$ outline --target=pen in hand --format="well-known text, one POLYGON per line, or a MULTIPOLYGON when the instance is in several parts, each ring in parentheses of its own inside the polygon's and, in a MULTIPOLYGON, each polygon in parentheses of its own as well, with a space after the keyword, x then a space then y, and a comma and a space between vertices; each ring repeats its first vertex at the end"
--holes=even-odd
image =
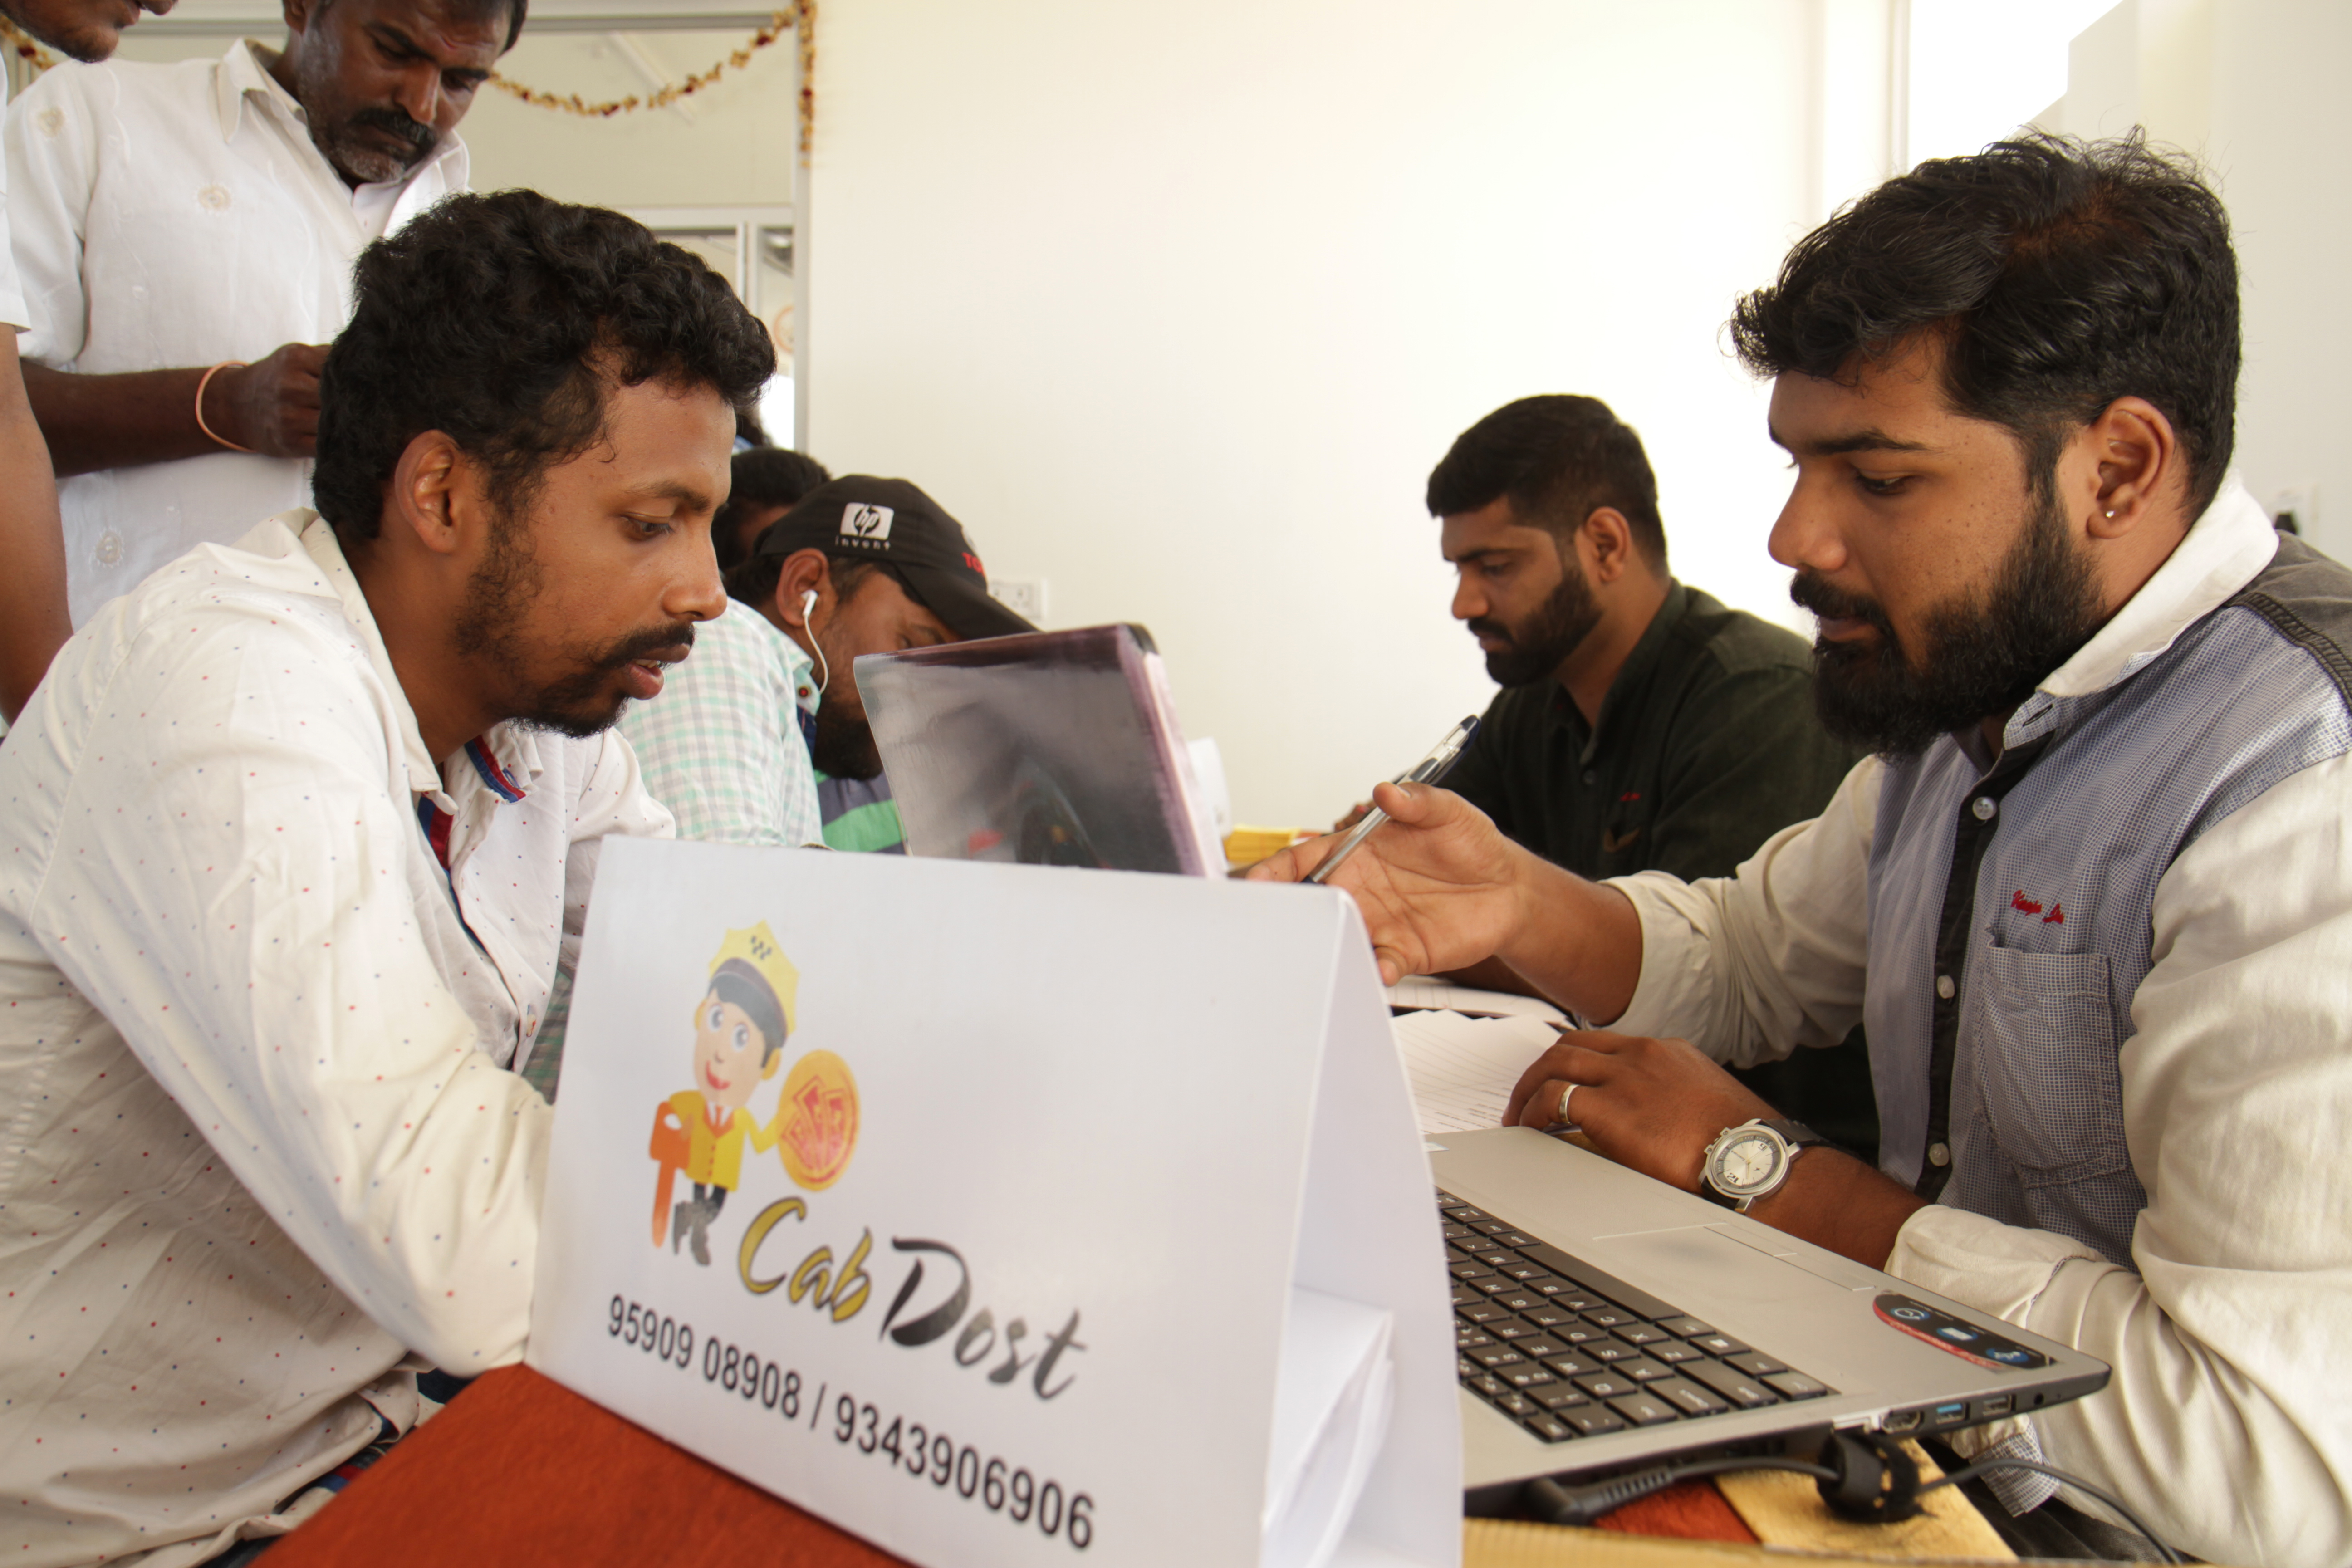
MULTIPOLYGON (((1393 783, 1437 784, 1444 777, 1478 729, 1480 721, 1475 714, 1463 720, 1422 761, 1393 783)), ((1306 882, 1320 884, 1380 826, 1389 820, 1385 812, 1373 805, 1334 851, 1303 879, 1306 882)))

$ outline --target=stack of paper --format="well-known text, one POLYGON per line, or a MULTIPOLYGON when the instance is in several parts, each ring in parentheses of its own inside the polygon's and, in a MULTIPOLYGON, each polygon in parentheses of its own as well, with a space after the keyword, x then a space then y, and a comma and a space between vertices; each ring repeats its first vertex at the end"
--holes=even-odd
POLYGON ((1442 1010, 1404 1013, 1392 1019, 1391 1028, 1408 1072, 1421 1130, 1424 1134, 1473 1131, 1498 1126, 1510 1093, 1524 1072, 1559 1037, 1542 1016, 1486 1018, 1442 1010))
POLYGON ((1392 1313, 1294 1285, 1277 1371, 1273 1436, 1269 1452, 1261 1568, 1323 1568, 1338 1548, 1386 1436, 1396 1373, 1391 1352, 1392 1313))
POLYGON ((1532 1016, 1564 1022, 1567 1016, 1560 1009, 1539 998, 1509 993, 1475 989, 1424 975, 1415 975, 1386 988, 1390 1005, 1395 1008, 1440 1009, 1484 1016, 1532 1016))

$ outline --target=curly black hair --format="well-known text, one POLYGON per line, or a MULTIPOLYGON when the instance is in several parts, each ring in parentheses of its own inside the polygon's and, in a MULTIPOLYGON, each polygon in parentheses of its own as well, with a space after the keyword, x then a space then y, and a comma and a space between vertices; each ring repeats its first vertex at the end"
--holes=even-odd
POLYGON ((1944 336, 1944 393, 1955 412, 2005 426, 2021 440, 2035 488, 2047 491, 2063 438, 2123 395, 2144 397, 2172 423, 2186 458, 2192 516, 2209 506, 2231 458, 2241 343, 2237 268, 2224 207, 2189 156, 2151 149, 2140 131, 2098 142, 2035 132, 1996 143, 1971 156, 1930 161, 1878 186, 1802 239, 1785 259, 1777 282, 1740 300, 1729 326, 1739 360, 1757 375, 1849 376, 1857 361, 1887 357, 1924 331, 1944 336))
POLYGON ((591 448, 603 434, 605 380, 634 387, 651 379, 714 390, 739 410, 754 401, 776 368, 772 340, 729 285, 697 258, 619 214, 518 190, 450 196, 362 252, 356 268, 352 320, 332 345, 322 370, 313 494, 318 509, 347 544, 377 535, 387 487, 406 445, 425 430, 441 429, 488 469, 492 500, 509 513, 527 502, 545 469, 591 448))
POLYGON ((755 541, 740 538, 740 522, 754 508, 775 507, 790 509, 806 494, 830 479, 829 471, 814 458, 794 450, 762 446, 736 452, 731 460, 732 487, 729 500, 714 518, 711 531, 720 570, 727 573, 746 560, 755 541))

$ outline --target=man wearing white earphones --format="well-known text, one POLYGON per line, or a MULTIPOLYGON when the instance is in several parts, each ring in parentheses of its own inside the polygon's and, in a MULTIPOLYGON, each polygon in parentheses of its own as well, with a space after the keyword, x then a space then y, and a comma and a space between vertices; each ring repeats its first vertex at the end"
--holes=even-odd
POLYGON ((814 489, 765 532, 751 557, 727 573, 730 610, 699 628, 693 658, 670 675, 661 696, 630 709, 620 726, 638 755, 648 791, 672 809, 683 838, 772 846, 825 845, 837 849, 903 853, 903 834, 851 668, 857 656, 1035 630, 989 595, 984 569, 961 525, 916 486, 903 479, 846 475, 814 489))

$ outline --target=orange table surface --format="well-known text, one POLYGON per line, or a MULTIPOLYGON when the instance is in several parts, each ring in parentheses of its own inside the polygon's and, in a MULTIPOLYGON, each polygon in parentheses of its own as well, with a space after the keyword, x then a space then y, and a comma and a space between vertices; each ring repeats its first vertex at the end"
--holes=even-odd
MULTIPOLYGON (((635 1568, 662 1563, 760 1563, 806 1568, 893 1568, 902 1561, 709 1464, 524 1366, 487 1373, 440 1415, 404 1438, 314 1518, 266 1553, 267 1568, 415 1568, 421 1563, 635 1568)), ((1633 1533, 1748 1542, 1756 1540, 1710 1483, 1686 1483, 1611 1514, 1601 1527, 1633 1533)))
POLYGON ((524 1366, 488 1373, 436 1417, 404 1438, 323 1510, 266 1553, 268 1568, 416 1568, 421 1564, 563 1564, 584 1568, 636 1568, 669 1563, 793 1564, 814 1568, 897 1568, 902 1561, 707 1463, 524 1366))

